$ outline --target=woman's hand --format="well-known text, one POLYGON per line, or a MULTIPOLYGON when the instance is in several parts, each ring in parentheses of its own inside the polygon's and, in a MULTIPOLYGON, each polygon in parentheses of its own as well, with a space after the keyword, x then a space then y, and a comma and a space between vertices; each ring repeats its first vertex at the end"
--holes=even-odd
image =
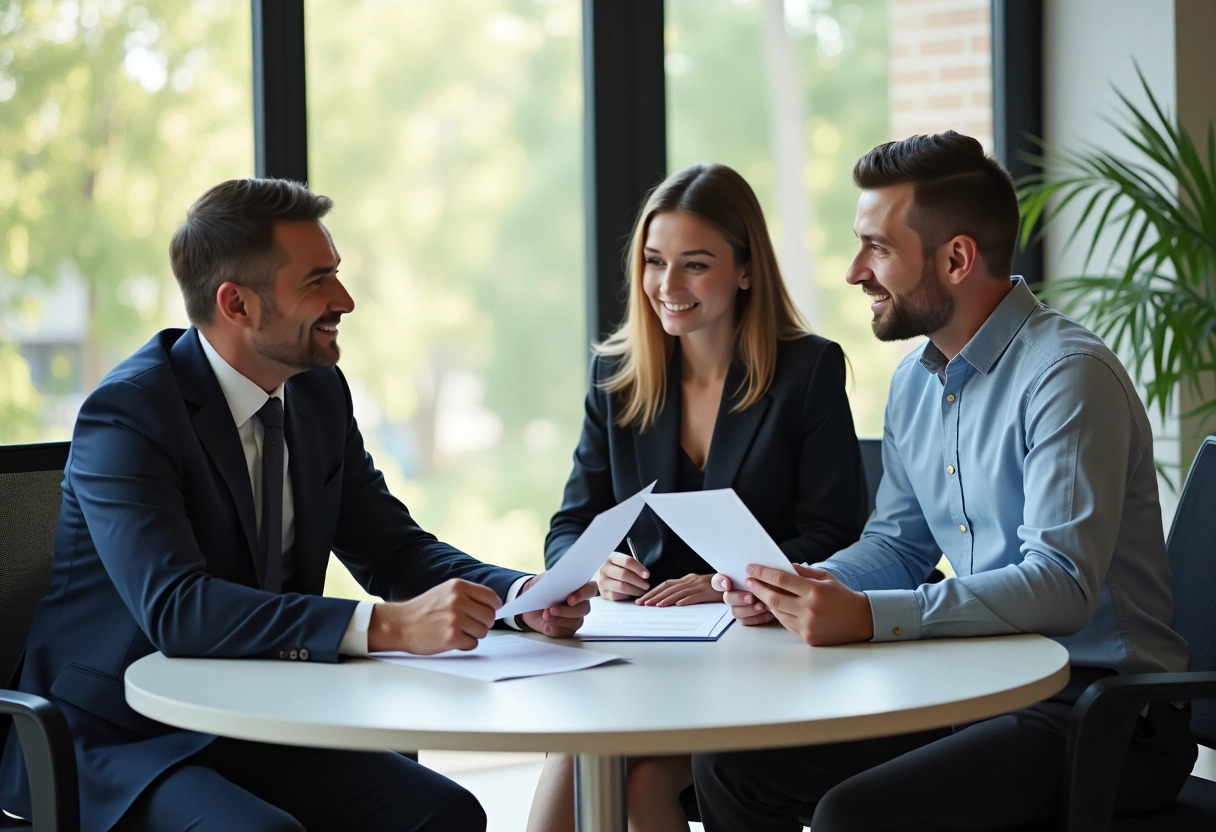
POLYGON ((722 601, 722 594, 711 586, 712 575, 689 574, 681 578, 665 581, 647 592, 638 599, 636 603, 650 606, 687 605, 722 601))
POLYGON ((626 554, 614 552, 597 571, 595 578, 601 596, 610 601, 622 601, 642 595, 649 589, 649 572, 641 562, 626 554))

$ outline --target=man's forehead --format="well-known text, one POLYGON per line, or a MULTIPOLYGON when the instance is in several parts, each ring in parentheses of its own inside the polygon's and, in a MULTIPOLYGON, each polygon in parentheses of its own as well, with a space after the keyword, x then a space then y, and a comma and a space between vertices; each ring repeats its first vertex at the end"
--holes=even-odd
POLYGON ((860 226, 878 222, 903 221, 914 196, 914 190, 911 183, 901 183, 901 184, 862 190, 859 196, 856 215, 855 230, 862 234, 860 226))
POLYGON ((914 195, 914 186, 910 183, 902 183, 883 187, 862 189, 859 198, 859 208, 864 205, 872 209, 883 209, 889 211, 895 209, 904 209, 911 202, 914 195))
POLYGON ((283 220, 275 223, 274 228, 275 238, 280 247, 290 254, 313 255, 321 253, 330 254, 336 258, 337 253, 331 234, 321 222, 313 220, 283 220))

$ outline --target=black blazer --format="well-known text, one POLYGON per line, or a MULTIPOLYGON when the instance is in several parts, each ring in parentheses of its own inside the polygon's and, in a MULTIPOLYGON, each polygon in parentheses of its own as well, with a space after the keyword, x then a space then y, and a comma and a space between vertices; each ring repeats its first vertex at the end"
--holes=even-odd
MULTIPOLYGON (((744 378, 744 367, 737 359, 729 370, 705 468, 704 489, 732 487, 791 562, 816 562, 857 540, 865 521, 866 493, 860 452, 845 391, 845 360, 840 346, 814 335, 780 343, 773 382, 765 395, 745 411, 732 411, 744 378)), ((614 369, 610 358, 594 357, 583 429, 561 507, 552 519, 545 547, 546 566, 551 567, 597 515, 657 479, 656 492, 675 492, 682 406, 679 347, 668 364, 666 403, 655 425, 643 432, 615 424, 621 403, 599 387, 614 369)), ((651 585, 690 573, 705 574, 714 571, 647 508, 629 533, 640 557, 651 571, 651 585)))

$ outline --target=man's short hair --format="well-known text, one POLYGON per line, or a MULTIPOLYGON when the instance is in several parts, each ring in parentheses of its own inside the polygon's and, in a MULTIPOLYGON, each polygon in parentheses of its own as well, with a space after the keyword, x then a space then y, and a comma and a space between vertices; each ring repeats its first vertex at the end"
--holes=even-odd
POLYGON ((906 217, 907 224, 920 235, 924 256, 931 256, 941 245, 957 235, 964 234, 973 238, 987 270, 992 276, 1005 277, 1010 275, 1019 222, 1019 213, 1015 189, 1009 173, 998 161, 987 155, 977 139, 952 131, 930 135, 919 135, 877 146, 858 160, 853 171, 854 182, 860 188, 869 190, 908 183, 913 185, 914 196, 906 217))
POLYGON ((169 249, 172 270, 181 289, 190 321, 197 326, 210 324, 215 317, 217 289, 226 281, 248 286, 266 297, 272 289, 272 277, 282 263, 282 253, 277 250, 274 241, 274 223, 281 221, 318 221, 328 213, 333 203, 329 197, 312 193, 302 184, 284 179, 241 179, 223 182, 204 193, 190 208, 185 221, 172 236, 169 249))

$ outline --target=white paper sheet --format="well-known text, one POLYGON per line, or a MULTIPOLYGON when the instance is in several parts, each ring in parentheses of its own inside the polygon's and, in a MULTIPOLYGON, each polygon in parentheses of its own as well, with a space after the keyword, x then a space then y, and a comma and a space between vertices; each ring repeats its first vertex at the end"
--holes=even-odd
POLYGON ((630 601, 612 602, 597 596, 591 600, 591 610, 577 634, 578 639, 589 641, 627 641, 650 640, 673 641, 712 641, 717 639, 734 620, 726 603, 714 603, 659 607, 638 605, 630 601))
POLYGON ((745 589, 746 565, 754 563, 794 573, 794 569, 780 549, 731 488, 675 493, 649 494, 645 501, 671 529, 718 572, 728 576, 736 589, 745 589))
POLYGON ((515 599, 498 610, 497 619, 537 610, 558 603, 564 603, 566 597, 592 579, 599 568, 630 529, 645 505, 645 501, 656 483, 652 482, 636 494, 596 516, 582 533, 551 569, 547 570, 535 584, 515 599))
POLYGON ((370 658, 394 664, 485 681, 496 681, 573 671, 617 661, 625 661, 624 657, 506 634, 491 634, 481 641, 475 649, 468 651, 453 650, 429 656, 419 656, 402 652, 382 652, 370 654, 370 658))

